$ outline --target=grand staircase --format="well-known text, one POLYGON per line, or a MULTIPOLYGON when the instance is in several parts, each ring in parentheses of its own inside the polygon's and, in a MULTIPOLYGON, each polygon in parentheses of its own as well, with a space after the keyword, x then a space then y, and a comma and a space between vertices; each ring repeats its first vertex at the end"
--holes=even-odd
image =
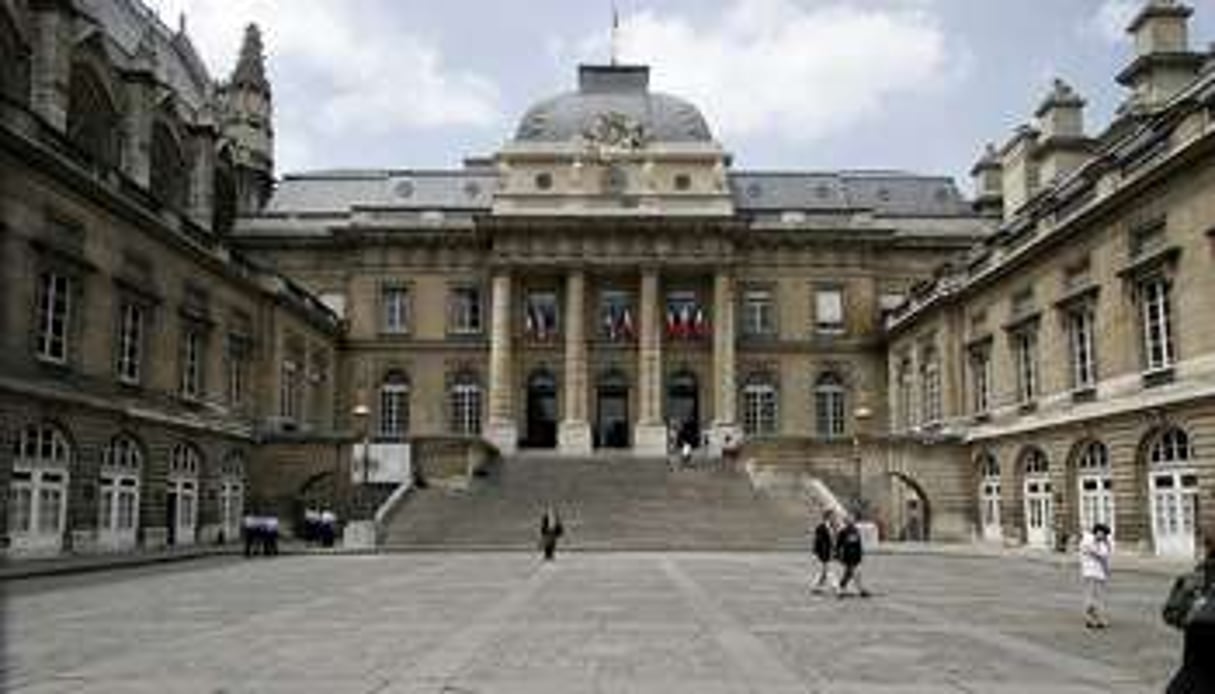
POLYGON ((561 547, 603 550, 805 549, 809 519, 819 514, 811 501, 796 495, 779 499, 754 490, 743 472, 700 463, 690 468, 671 469, 665 459, 640 459, 617 455, 598 455, 575 459, 538 454, 523 454, 504 459, 472 482, 466 491, 434 486, 413 491, 389 517, 381 537, 384 549, 469 548, 498 549, 533 549, 537 546, 539 518, 545 505, 552 503, 561 515, 566 532, 561 547))

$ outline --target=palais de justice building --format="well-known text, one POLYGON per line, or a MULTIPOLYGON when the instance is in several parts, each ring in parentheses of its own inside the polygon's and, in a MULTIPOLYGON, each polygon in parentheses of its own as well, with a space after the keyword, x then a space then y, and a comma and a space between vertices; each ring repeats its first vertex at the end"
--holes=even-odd
POLYGON ((1207 317, 1215 315, 1215 73, 1211 56, 1189 50, 1188 8, 1170 0, 1149 0, 1130 27, 1136 54, 1118 80, 1132 91, 1112 124, 1096 134, 1086 130, 1081 95, 1060 80, 1048 91, 1030 122, 975 164, 975 196, 964 198, 950 178, 881 171, 752 171, 739 169, 695 104, 650 89, 647 66, 581 65, 571 91, 535 102, 498 150, 447 170, 340 170, 274 176, 272 98, 257 30, 251 28, 233 75, 217 83, 194 53, 184 30, 165 27, 135 0, 5 1, 0 7, 3 107, 0 131, 0 327, 0 455, 10 553, 103 549, 233 538, 245 507, 297 508, 303 499, 350 500, 368 450, 379 471, 361 470, 365 484, 402 459, 423 468, 460 446, 510 458, 538 448, 556 456, 661 457, 679 440, 745 465, 756 484, 812 478, 847 503, 861 494, 892 537, 996 540, 1044 545, 1098 520, 1115 521, 1117 539, 1148 553, 1192 553, 1196 515, 1215 517, 1215 334, 1207 317))

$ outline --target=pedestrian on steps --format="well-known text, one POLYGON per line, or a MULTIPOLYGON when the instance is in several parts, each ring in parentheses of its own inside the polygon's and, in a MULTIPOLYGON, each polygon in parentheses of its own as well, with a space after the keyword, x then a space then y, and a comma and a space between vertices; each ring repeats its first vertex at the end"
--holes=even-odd
POLYGON ((545 562, 553 560, 558 540, 563 534, 563 526, 559 516, 552 506, 547 506, 542 518, 540 526, 540 540, 545 562))
POLYGON ((837 590, 831 571, 830 564, 835 553, 836 535, 836 526, 834 514, 831 510, 825 510, 822 515, 822 519, 813 530, 813 553, 819 564, 819 570, 817 578, 812 585, 812 589, 815 594, 821 593, 828 584, 833 591, 837 590))
POLYGON ((1079 547, 1081 575, 1084 586, 1084 602, 1085 624, 1088 629, 1102 629, 1108 626, 1105 597, 1110 576, 1110 563, 1111 547, 1109 539, 1110 531, 1109 527, 1102 523, 1096 523, 1090 532, 1084 534, 1079 547))
POLYGON ((871 595, 863 586, 860 569, 863 558, 863 545, 860 531, 852 517, 846 517, 845 521, 836 538, 836 547, 837 555, 844 567, 844 572, 839 585, 838 596, 842 598, 846 596, 849 584, 855 582, 859 596, 867 598, 871 595))

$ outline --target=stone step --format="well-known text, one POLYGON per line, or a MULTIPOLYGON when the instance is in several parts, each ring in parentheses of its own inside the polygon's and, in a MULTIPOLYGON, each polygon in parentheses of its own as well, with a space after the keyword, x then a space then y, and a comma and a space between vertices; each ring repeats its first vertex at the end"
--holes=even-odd
POLYGON ((753 490, 745 474, 719 465, 702 464, 688 469, 673 468, 665 458, 634 458, 617 454, 571 458, 527 453, 506 459, 474 481, 466 491, 432 488, 417 491, 391 516, 386 525, 383 546, 389 549, 453 547, 472 548, 535 549, 539 518, 548 503, 557 507, 567 531, 562 546, 576 549, 747 549, 804 549, 810 513, 818 513, 803 500, 773 498, 753 490))

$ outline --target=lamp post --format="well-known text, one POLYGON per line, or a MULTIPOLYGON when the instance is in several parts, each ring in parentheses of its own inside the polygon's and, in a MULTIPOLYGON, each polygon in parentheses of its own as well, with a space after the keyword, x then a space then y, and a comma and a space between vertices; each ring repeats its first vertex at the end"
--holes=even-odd
POLYGON ((369 421, 370 409, 365 403, 359 403, 352 409, 352 414, 362 431, 363 435, 362 476, 362 485, 368 484, 369 480, 370 454, 369 452, 370 442, 370 432, 369 421))
POLYGON ((854 423, 852 442, 853 446, 855 481, 855 497, 853 513, 856 518, 860 518, 864 510, 863 497, 862 464, 862 455, 860 438, 862 424, 872 416, 872 412, 868 407, 860 406, 853 411, 854 423))

